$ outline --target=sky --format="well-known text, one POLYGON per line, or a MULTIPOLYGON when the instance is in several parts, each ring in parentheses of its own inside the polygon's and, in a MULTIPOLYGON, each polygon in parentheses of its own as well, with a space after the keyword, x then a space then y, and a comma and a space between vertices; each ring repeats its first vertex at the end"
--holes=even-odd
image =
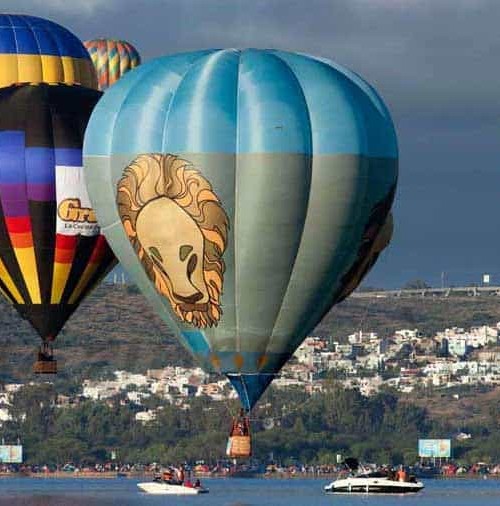
POLYGON ((37 15, 51 19, 67 27, 83 40, 103 36, 130 40, 146 59, 186 50, 215 47, 263 47, 305 52, 335 60, 360 74, 376 88, 390 109, 398 134, 400 154, 400 177, 394 210, 395 230, 392 244, 381 257, 364 285, 388 288, 399 287, 414 279, 422 279, 434 286, 480 283, 483 272, 491 274, 493 284, 500 285, 500 237, 498 233, 500 220, 500 59, 500 2, 496 0, 140 0, 1 0, 3 12, 37 15))

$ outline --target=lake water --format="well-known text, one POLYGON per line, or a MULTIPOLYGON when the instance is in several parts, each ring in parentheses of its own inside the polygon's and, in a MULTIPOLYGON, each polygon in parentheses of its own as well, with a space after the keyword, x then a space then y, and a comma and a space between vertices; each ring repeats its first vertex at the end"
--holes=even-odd
POLYGON ((355 506, 500 506, 500 480, 426 480, 426 490, 416 495, 406 496, 371 496, 325 495, 321 489, 329 480, 313 479, 270 480, 260 479, 207 479, 202 482, 210 488, 210 494, 187 497, 163 496, 150 496, 139 492, 136 485, 137 481, 128 479, 93 480, 89 479, 53 479, 5 478, 0 480, 0 505, 19 506, 98 506, 118 505, 122 506, 152 505, 186 505, 196 504, 206 506, 315 506, 332 505, 355 506))

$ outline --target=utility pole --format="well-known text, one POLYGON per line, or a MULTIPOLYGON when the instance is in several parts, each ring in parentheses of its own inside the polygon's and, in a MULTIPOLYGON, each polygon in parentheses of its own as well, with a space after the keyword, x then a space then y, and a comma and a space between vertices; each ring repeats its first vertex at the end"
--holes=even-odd
POLYGON ((445 273, 443 270, 441 273, 441 288, 444 289, 445 287, 445 273))

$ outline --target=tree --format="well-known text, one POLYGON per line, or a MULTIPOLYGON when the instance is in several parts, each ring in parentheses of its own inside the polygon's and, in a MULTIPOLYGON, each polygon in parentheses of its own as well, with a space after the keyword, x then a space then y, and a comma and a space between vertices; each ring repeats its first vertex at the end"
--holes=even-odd
POLYGON ((426 289, 430 288, 430 285, 429 285, 424 281, 420 279, 415 279, 406 283, 403 287, 403 289, 408 290, 419 290, 426 289))

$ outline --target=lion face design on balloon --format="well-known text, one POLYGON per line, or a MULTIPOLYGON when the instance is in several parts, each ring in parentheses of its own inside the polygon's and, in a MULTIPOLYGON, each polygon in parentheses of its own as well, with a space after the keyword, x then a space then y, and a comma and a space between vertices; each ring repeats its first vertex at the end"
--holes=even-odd
POLYGON ((158 292, 167 298, 176 315, 182 320, 200 328, 216 325, 222 316, 221 301, 225 264, 222 257, 227 245, 229 221, 220 201, 207 180, 190 162, 172 154, 144 154, 139 156, 127 167, 118 183, 117 202, 119 215, 125 230, 149 278, 153 281, 158 292))

